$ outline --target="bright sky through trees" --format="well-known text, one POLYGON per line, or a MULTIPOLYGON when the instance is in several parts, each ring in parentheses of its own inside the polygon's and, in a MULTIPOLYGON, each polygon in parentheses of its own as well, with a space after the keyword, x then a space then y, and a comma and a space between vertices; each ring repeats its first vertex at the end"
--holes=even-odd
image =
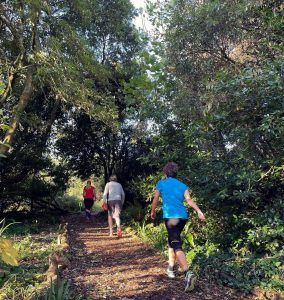
POLYGON ((145 0, 131 0, 132 4, 136 7, 135 8, 141 9, 141 12, 138 17, 136 17, 135 21, 135 25, 145 30, 150 30, 152 29, 152 25, 148 19, 148 15, 146 11, 146 5, 145 0))

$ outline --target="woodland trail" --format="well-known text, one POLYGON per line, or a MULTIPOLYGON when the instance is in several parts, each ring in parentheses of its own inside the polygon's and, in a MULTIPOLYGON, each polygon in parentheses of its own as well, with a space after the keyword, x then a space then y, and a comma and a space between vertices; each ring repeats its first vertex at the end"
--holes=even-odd
POLYGON ((200 278, 196 288, 193 292, 187 294, 183 292, 183 275, 178 276, 174 279, 167 278, 165 271, 167 264, 166 259, 161 256, 158 252, 129 234, 125 234, 122 239, 117 239, 116 236, 109 237, 106 220, 106 216, 95 216, 93 223, 86 223, 83 216, 73 216, 68 217, 66 221, 69 223, 71 260, 71 267, 63 272, 63 276, 71 280, 77 295, 81 295, 83 299, 93 300, 94 299, 130 300, 137 299, 144 299, 161 300, 165 299, 174 300, 184 299, 197 300, 231 300, 250 299, 231 289, 216 285, 211 284, 200 278))

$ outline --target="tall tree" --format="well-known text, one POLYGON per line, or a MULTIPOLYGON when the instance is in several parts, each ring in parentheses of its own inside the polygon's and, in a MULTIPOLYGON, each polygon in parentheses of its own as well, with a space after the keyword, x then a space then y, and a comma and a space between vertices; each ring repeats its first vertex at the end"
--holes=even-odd
MULTIPOLYGON (((75 8, 76 14, 80 13, 82 19, 90 3, 86 0, 80 3, 65 1, 2 1, 0 5, 1 36, 0 41, 2 52, 0 57, 2 66, 1 80, 5 87, 1 95, 1 106, 3 107, 9 128, 3 138, 3 142, 11 144, 23 113, 33 97, 35 90, 45 87, 49 87, 57 101, 68 102, 93 114, 99 114, 99 106, 104 105, 108 107, 109 116, 113 117, 115 112, 111 109, 112 101, 106 94, 93 89, 93 81, 97 78, 98 72, 102 78, 105 73, 93 54, 91 47, 86 41, 85 37, 80 36, 80 27, 83 23, 72 24, 75 8), (85 4, 85 10, 76 9, 85 4)), ((8 148, 2 145, 0 149, 1 154, 7 153, 8 148)))
MULTIPOLYGON (((82 129, 94 136, 106 140, 110 137, 109 142, 120 147, 118 134, 121 120, 124 120, 125 107, 121 81, 128 81, 137 68, 132 59, 144 44, 132 21, 136 13, 129 0, 109 1, 86 0, 82 1, 58 1, 1 1, 0 36, 1 51, 0 88, 2 110, 0 111, 1 123, 9 124, 8 132, 1 134, 5 143, 12 144, 12 149, 2 145, 0 152, 8 157, 0 161, 1 169, 0 173, 2 212, 10 209, 27 208, 38 206, 38 204, 55 205, 56 194, 64 189, 72 172, 81 170, 64 163, 71 160, 65 147, 73 148, 83 136, 82 129), (55 161, 55 144, 66 142, 58 157, 61 161, 55 161), (80 128, 74 128, 80 120, 86 120, 80 128), (20 102, 22 94, 26 95, 25 101, 20 102), (69 141, 64 138, 73 133, 69 141), (33 46, 32 29, 35 36, 33 46), (14 46, 16 42, 24 47, 14 46), (30 93, 27 98, 27 88, 30 93), (78 140, 73 139, 76 135, 78 140)), ((108 170, 113 164, 108 158, 115 151, 113 145, 110 149, 111 153, 101 158, 100 165, 109 164, 108 170)), ((90 165, 95 167, 89 172, 100 174, 104 171, 95 165, 92 158, 90 165)), ((86 151, 90 151, 97 145, 94 138, 86 151)), ((0 128, 6 130, 5 125, 0 128)), ((79 173, 80 177, 86 173, 79 173)), ((86 150, 81 146, 82 151, 86 150)))
MULTIPOLYGON (((225 248, 236 243, 250 254, 275 255, 280 250, 281 232, 283 232, 283 203, 281 199, 284 187, 283 182, 283 115, 284 111, 283 96, 283 36, 281 32, 283 28, 283 1, 201 1, 181 0, 179 1, 160 1, 149 5, 149 9, 157 25, 161 24, 162 29, 156 32, 153 52, 159 40, 161 49, 159 63, 165 66, 156 70, 152 66, 148 72, 151 81, 162 69, 166 74, 159 84, 165 88, 171 81, 171 90, 160 88, 160 103, 166 103, 168 108, 166 116, 167 120, 162 118, 154 124, 156 128, 150 155, 143 158, 159 167, 172 158, 181 164, 183 178, 189 182, 194 194, 212 215, 212 233, 206 232, 214 242, 221 243, 225 248), (253 239, 252 235, 266 232, 269 227, 269 232, 264 238, 269 246, 262 245, 261 237, 253 239), (270 226, 269 218, 274 220, 274 225, 270 226)), ((153 99, 149 91, 146 104, 141 103, 152 119, 156 116, 159 106, 155 106, 156 110, 149 111, 149 104, 153 99)))

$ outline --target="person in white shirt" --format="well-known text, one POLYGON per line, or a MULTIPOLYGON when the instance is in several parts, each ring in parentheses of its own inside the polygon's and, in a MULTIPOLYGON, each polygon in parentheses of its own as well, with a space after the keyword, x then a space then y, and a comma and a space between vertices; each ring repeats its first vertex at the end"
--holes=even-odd
POLYGON ((106 185, 104 190, 103 197, 104 202, 106 202, 108 207, 108 218, 109 232, 111 237, 113 234, 113 219, 115 219, 117 227, 117 234, 118 238, 121 238, 122 236, 121 224, 120 215, 123 204, 125 200, 125 194, 123 189, 120 183, 117 182, 117 177, 116 175, 112 175, 109 180, 110 180, 106 185))

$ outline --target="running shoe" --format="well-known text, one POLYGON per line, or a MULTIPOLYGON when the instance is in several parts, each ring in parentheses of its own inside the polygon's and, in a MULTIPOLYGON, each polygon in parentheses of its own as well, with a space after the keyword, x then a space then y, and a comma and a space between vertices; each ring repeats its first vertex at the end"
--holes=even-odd
POLYGON ((168 276, 168 277, 172 279, 175 278, 175 273, 173 269, 174 268, 170 268, 169 265, 167 269, 166 268, 166 272, 168 276))
POLYGON ((185 292, 189 292, 193 290, 194 290, 196 281, 197 280, 197 276, 194 272, 190 271, 189 270, 186 274, 185 279, 185 292))
POLYGON ((91 219, 92 216, 90 211, 88 210, 86 210, 86 216, 90 221, 91 219))
POLYGON ((118 229, 117 233, 117 237, 120 238, 122 238, 122 230, 120 229, 118 229))

